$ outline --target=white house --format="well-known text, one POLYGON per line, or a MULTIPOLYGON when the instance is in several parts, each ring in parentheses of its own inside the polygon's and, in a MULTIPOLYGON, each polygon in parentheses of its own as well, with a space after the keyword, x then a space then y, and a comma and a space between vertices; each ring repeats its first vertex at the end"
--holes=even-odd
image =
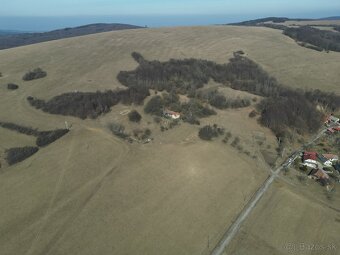
POLYGON ((174 119, 179 119, 181 117, 180 113, 168 110, 164 110, 163 113, 164 116, 167 117, 174 119))

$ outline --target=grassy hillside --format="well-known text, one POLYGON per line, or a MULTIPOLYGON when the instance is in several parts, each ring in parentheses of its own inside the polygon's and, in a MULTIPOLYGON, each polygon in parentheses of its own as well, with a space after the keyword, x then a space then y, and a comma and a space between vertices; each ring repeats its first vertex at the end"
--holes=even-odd
POLYGON ((48 41, 85 35, 119 30, 132 29, 142 28, 141 27, 132 25, 122 24, 91 24, 78 27, 71 28, 67 28, 40 33, 25 33, 0 31, 0 50, 3 49, 11 48, 26 45, 34 44, 48 41))
MULTIPOLYGON (((201 141, 197 135, 200 127, 181 122, 177 127, 162 132, 152 116, 144 113, 143 106, 117 104, 106 114, 95 119, 81 119, 69 116, 53 115, 31 107, 26 99, 29 95, 46 100, 67 92, 91 92, 125 88, 116 78, 120 71, 134 70, 138 65, 131 57, 132 51, 140 52, 146 59, 164 61, 187 58, 206 59, 223 65, 233 56, 233 52, 243 50, 247 56, 258 63, 281 83, 296 88, 318 88, 340 93, 338 85, 340 53, 325 54, 300 47, 291 39, 272 29, 262 28, 213 26, 201 27, 127 30, 65 39, 0 51, 0 121, 46 130, 65 129, 65 120, 71 128, 70 132, 24 161, 10 167, 6 165, 1 156, 0 181, 0 219, 0 245, 3 254, 129 254, 207 254, 269 173, 261 152, 274 153, 277 146, 276 138, 270 130, 263 127, 254 119, 248 117, 254 108, 253 104, 245 108, 216 110, 217 114, 201 119, 201 126, 216 124, 233 134, 230 143, 222 143, 222 137, 210 142, 201 141), (137 129, 151 129, 153 141, 147 144, 137 143, 130 144, 112 135, 107 126, 113 123, 123 124, 127 133, 137 129), (28 71, 39 67, 48 73, 45 78, 23 82, 22 77, 28 71), (142 116, 140 123, 131 123, 124 113, 136 109, 142 116), (19 89, 12 91, 7 89, 7 83, 19 84, 19 89), (239 137, 241 149, 232 147, 231 141, 239 137), (247 151, 256 157, 250 157, 241 150, 247 151), (262 144, 256 141, 260 136, 262 144)), ((34 139, 0 127, 0 153, 11 147, 34 145, 34 139)), ((238 96, 261 99, 244 91, 235 91, 210 80, 206 87, 217 88, 227 97, 234 98, 238 96)), ((145 99, 146 103, 156 93, 151 90, 152 95, 145 99)), ((181 99, 184 103, 188 98, 181 95, 181 99)))

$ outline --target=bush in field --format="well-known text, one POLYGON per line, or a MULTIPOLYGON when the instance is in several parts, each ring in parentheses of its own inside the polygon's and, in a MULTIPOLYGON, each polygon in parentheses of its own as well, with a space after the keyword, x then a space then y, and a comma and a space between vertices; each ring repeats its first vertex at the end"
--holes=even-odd
POLYGON ((67 129, 56 129, 58 130, 48 131, 42 131, 37 138, 36 142, 37 146, 42 147, 46 146, 53 142, 57 140, 69 132, 69 130, 67 129))
POLYGON ((231 144, 231 146, 236 147, 239 145, 240 139, 239 137, 235 137, 231 144))
POLYGON ((116 136, 120 138, 125 139, 129 137, 129 135, 125 133, 125 127, 123 125, 116 123, 110 123, 108 126, 109 130, 116 136))
POLYGON ((34 154, 40 149, 37 147, 31 147, 27 146, 25 147, 19 147, 13 148, 6 150, 6 160, 10 166, 14 164, 22 161, 34 154))
POLYGON ((7 89, 10 90, 15 90, 19 88, 19 86, 15 84, 11 83, 8 83, 7 85, 7 89))
POLYGON ((249 113, 249 117, 252 118, 256 117, 257 116, 257 112, 254 110, 253 110, 249 113))
POLYGON ((31 80, 43 78, 47 76, 47 73, 40 68, 37 68, 32 71, 27 72, 23 77, 24 82, 25 81, 29 81, 31 80))
POLYGON ((143 118, 142 117, 138 112, 139 111, 134 110, 132 111, 128 114, 128 117, 131 122, 141 122, 139 121, 143 118))
POLYGON ((219 127, 215 124, 213 126, 209 125, 207 125, 203 127, 200 129, 198 134, 201 139, 204 140, 208 140, 208 141, 213 139, 214 138, 219 136, 220 135, 224 134, 224 129, 219 127))

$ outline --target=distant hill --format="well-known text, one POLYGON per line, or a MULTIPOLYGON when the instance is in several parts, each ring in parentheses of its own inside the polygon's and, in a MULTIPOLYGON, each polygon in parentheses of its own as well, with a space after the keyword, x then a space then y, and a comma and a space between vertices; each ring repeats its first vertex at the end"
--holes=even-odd
MULTIPOLYGON (((97 24, 92 24, 71 28, 67 28, 40 33, 15 33, 9 34, 8 31, 2 31, 3 33, 0 37, 0 49, 6 49, 21 46, 43 42, 79 36, 111 31, 129 29, 137 29, 142 27, 132 25, 124 24, 107 24, 99 23, 97 24)), ((1 30, 0 34, 1 35, 1 30)))
POLYGON ((16 34, 25 33, 21 31, 9 30, 0 30, 0 36, 8 35, 12 35, 16 34))
POLYGON ((232 25, 249 26, 256 26, 262 23, 270 22, 277 23, 282 23, 288 21, 309 21, 313 19, 292 19, 284 17, 266 17, 268 18, 263 18, 246 21, 235 23, 231 23, 228 25, 232 25))
POLYGON ((321 20, 340 20, 340 16, 331 16, 333 17, 329 17, 318 19, 321 20))

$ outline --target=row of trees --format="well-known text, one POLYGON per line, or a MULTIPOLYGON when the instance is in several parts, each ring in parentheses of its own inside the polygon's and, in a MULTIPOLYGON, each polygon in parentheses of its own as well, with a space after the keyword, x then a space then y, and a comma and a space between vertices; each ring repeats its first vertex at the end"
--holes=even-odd
POLYGON ((36 144, 37 146, 42 147, 46 146, 60 138, 69 132, 69 130, 67 129, 59 129, 48 131, 39 131, 38 129, 24 126, 15 124, 14 123, 4 122, 0 122, 0 127, 2 127, 23 134, 37 137, 36 144))
POLYGON ((49 102, 31 97, 26 98, 32 106, 36 108, 52 114, 68 115, 78 117, 82 119, 89 118, 96 118, 100 115, 109 112, 111 107, 121 102, 125 104, 133 104, 131 103, 139 104, 143 103, 144 99, 149 95, 149 90, 145 87, 132 87, 125 90, 120 90, 114 91, 110 90, 103 92, 74 92, 62 94, 52 98, 49 102))
POLYGON ((60 138, 70 131, 67 129, 59 129, 48 131, 40 131, 34 128, 19 125, 12 123, 4 122, 0 122, 0 127, 4 128, 23 134, 36 137, 36 147, 29 146, 23 147, 19 147, 11 148, 5 151, 6 155, 6 160, 10 166, 14 164, 22 161, 34 154, 39 150, 39 147, 44 147, 52 143, 60 138))

